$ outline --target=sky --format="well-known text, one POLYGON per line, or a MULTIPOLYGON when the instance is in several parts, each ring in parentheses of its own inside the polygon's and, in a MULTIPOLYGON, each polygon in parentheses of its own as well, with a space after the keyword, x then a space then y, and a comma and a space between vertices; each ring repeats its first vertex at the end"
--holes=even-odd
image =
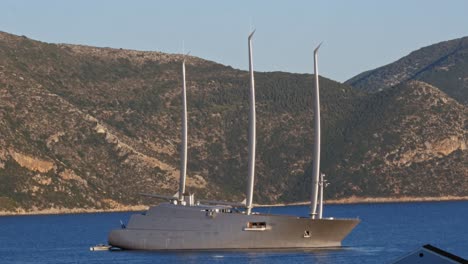
POLYGON ((45 42, 79 44, 95 46, 177 53, 188 52, 192 55, 241 69, 248 69, 247 37, 251 29, 256 29, 254 40, 254 68, 258 71, 279 71, 303 73, 313 73, 313 49, 323 40, 319 55, 319 69, 321 75, 342 82, 360 73, 392 62, 422 47, 447 40, 468 36, 468 0, 394 0, 388 1, 366 0, 292 0, 288 1, 264 0, 238 0, 232 1, 210 0, 187 1, 177 0, 136 0, 132 1, 110 0, 82 0, 78 1, 48 0, 0 0, 0 31, 21 35, 45 42))

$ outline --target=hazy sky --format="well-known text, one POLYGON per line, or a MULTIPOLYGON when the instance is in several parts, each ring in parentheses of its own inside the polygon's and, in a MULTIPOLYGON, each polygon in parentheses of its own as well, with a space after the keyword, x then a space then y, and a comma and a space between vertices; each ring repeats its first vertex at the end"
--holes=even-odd
POLYGON ((183 47, 193 55, 242 69, 247 69, 247 36, 251 28, 257 29, 254 39, 254 68, 259 71, 282 71, 308 73, 313 71, 313 48, 324 40, 320 55, 320 74, 335 80, 344 81, 361 72, 392 62, 414 50, 427 45, 468 35, 468 0, 393 0, 389 1, 367 0, 289 1, 219 0, 177 1, 173 0, 155 1, 82 0, 78 1, 48 0, 0 0, 0 30, 47 42, 81 44, 109 47, 159 51, 171 53, 182 53, 183 47))

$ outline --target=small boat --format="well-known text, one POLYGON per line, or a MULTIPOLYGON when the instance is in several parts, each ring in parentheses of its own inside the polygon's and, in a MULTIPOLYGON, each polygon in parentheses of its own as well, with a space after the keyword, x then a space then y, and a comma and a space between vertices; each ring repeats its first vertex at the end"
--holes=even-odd
POLYGON ((90 251, 106 251, 110 250, 111 246, 103 244, 97 244, 97 245, 90 247, 90 251))

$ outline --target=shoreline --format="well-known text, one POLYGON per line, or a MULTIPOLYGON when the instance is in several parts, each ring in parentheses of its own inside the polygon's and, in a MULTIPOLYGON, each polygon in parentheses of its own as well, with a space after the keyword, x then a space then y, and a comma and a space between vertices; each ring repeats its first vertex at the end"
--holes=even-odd
POLYGON ((143 205, 136 205, 134 206, 124 206, 117 208, 107 209, 85 208, 52 208, 39 210, 27 211, 23 209, 16 211, 0 211, 0 216, 17 216, 40 215, 52 215, 71 214, 94 213, 98 213, 121 212, 129 212, 146 211, 149 206, 143 205))
MULTIPOLYGON (((395 198, 385 197, 360 197, 352 196, 352 197, 337 199, 331 199, 324 201, 324 205, 368 204, 391 203, 400 203, 423 202, 434 202, 457 201, 468 201, 468 196, 453 196, 431 197, 407 197, 409 196, 395 198)), ((0 211, 0 216, 17 216, 40 215, 51 215, 68 214, 91 213, 127 212, 131 212, 146 211, 149 206, 145 205, 137 205, 133 206, 124 206, 117 208, 108 209, 82 208, 52 208, 39 210, 27 211, 23 209, 16 211, 0 211)), ((302 202, 268 204, 254 204, 254 207, 269 207, 292 206, 298 206, 311 204, 309 201, 302 201, 302 202)))
MULTIPOLYGON (((347 198, 333 199, 325 200, 323 205, 331 205, 340 204, 344 205, 349 204, 368 204, 391 203, 400 203, 423 202, 434 202, 457 201, 468 201, 468 196, 453 196, 431 197, 415 197, 405 196, 396 198, 388 197, 360 197, 352 196, 347 198)), ((256 207, 270 207, 285 206, 306 205, 310 204, 310 201, 301 201, 303 202, 285 203, 281 203, 266 205, 253 205, 256 207)))
POLYGON ((377 197, 353 197, 341 199, 334 199, 326 201, 325 200, 325 204, 358 204, 379 203, 399 203, 422 202, 433 202, 456 201, 468 201, 468 196, 453 196, 431 197, 413 197, 405 196, 397 198, 377 197))

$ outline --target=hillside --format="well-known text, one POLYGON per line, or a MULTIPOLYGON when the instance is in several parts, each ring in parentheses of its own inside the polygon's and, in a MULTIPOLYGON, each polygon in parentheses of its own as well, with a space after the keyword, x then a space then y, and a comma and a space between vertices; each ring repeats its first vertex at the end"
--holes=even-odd
POLYGON ((394 62, 379 68, 362 73, 344 82, 360 90, 370 92, 377 92, 397 85, 410 80, 419 80, 440 88, 444 92, 461 103, 467 105, 468 103, 468 37, 464 37, 431 45, 420 49, 394 62))
POLYGON ((349 195, 364 196, 415 196, 461 196, 465 195, 468 187, 468 153, 467 148, 468 140, 468 110, 466 106, 458 103, 435 87, 419 81, 410 81, 368 97, 354 117, 354 125, 345 132, 347 141, 343 150, 344 155, 342 161, 337 168, 337 175, 342 173, 346 175, 336 187, 336 193, 341 192, 345 196, 349 195))
MULTIPOLYGON (((0 32, 0 210, 32 210, 54 208, 87 208, 108 209, 155 202, 138 196, 140 192, 172 194, 176 191, 179 173, 181 55, 59 44, 50 44, 0 32)), ((421 82, 414 82, 386 92, 368 95, 350 87, 321 77, 323 144, 322 168, 331 184, 326 193, 326 198, 342 198, 354 195, 384 197, 407 194, 414 196, 468 195, 466 159, 467 108, 448 97, 437 88, 421 82), (428 181, 442 189, 435 188, 428 181)), ((187 64, 189 122, 188 189, 203 198, 242 201, 244 197, 247 169, 247 114, 248 72, 189 56, 187 64)), ((306 200, 309 196, 313 131, 312 92, 312 75, 279 72, 259 73, 255 74, 257 90, 257 176, 255 201, 262 203, 288 202, 306 200)))

